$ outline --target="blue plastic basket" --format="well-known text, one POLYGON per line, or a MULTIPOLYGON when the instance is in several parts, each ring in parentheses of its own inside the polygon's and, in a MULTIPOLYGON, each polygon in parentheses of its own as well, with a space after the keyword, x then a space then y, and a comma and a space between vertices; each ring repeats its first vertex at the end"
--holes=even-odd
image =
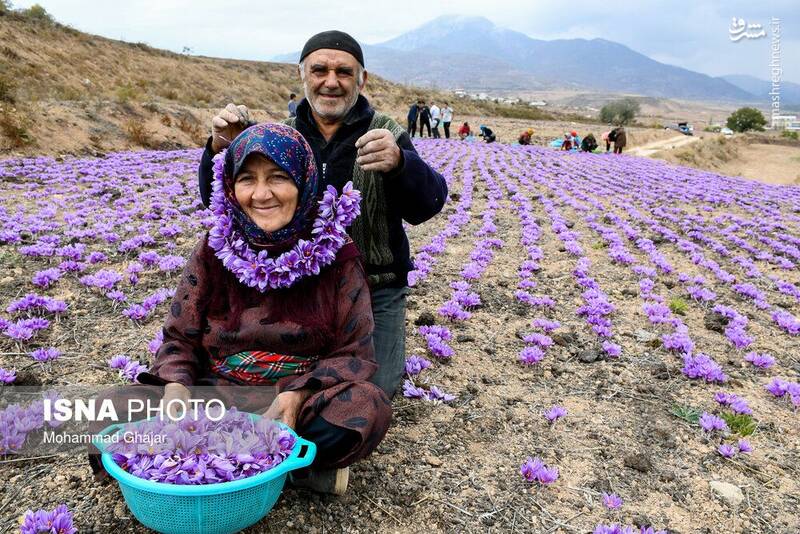
MULTIPOLYGON (((235 533, 257 522, 269 513, 277 501, 283 489, 288 472, 311 464, 316 454, 316 444, 296 435, 292 429, 281 424, 282 428, 292 433, 297 440, 292 452, 284 461, 274 468, 254 476, 234 481, 204 485, 175 485, 142 479, 125 471, 113 461, 111 453, 105 451, 102 443, 94 443, 102 453, 102 464, 110 475, 117 480, 127 505, 134 516, 144 525, 156 531, 168 534, 212 534, 235 533)), ((116 433, 123 428, 124 424, 114 424, 101 431, 98 436, 116 433)), ((258 415, 250 414, 253 419, 259 419, 258 415)))

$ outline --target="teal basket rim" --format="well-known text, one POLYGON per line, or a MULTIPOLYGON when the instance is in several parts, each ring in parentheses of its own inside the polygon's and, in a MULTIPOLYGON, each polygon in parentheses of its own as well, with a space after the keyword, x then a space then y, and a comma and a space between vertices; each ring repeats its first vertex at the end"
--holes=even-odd
MULTIPOLYGON (((213 484, 191 485, 179 485, 147 480, 128 473, 112 460, 112 454, 103 449, 102 444, 94 443, 102 453, 101 457, 103 465, 110 475, 122 484, 146 491, 163 495, 178 496, 202 496, 215 495, 247 489, 275 479, 290 471, 305 467, 311 464, 316 454, 316 444, 297 435, 294 430, 281 422, 277 422, 281 428, 288 431, 297 439, 291 454, 278 465, 270 470, 242 479, 213 484)), ((123 428, 124 424, 113 424, 97 433, 98 436, 118 432, 123 428)), ((254 421, 261 418, 258 414, 249 414, 254 421)))

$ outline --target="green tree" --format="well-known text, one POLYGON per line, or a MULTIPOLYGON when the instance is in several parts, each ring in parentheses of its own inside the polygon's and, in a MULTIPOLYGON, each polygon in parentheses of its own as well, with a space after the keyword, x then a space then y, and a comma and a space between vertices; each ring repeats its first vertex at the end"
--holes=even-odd
POLYGON ((613 101, 603 106, 600 111, 599 117, 602 123, 613 124, 617 126, 622 126, 631 123, 640 109, 639 103, 634 98, 624 98, 624 99, 613 101))
POLYGON ((7 14, 12 10, 12 5, 10 1, 8 0, 0 0, 0 16, 7 14))
POLYGON ((767 122, 762 113, 757 109, 749 107, 744 107, 737 110, 728 117, 727 122, 727 127, 736 132, 743 132, 751 130, 763 131, 767 122))

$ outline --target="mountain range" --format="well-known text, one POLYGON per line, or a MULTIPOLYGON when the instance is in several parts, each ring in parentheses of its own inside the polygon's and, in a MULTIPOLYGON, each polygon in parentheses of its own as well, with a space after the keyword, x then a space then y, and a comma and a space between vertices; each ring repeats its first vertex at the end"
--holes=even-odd
MULTIPOLYGON (((718 101, 749 102, 767 102, 768 82, 748 76, 733 75, 724 77, 715 77, 656 61, 621 44, 604 39, 573 39, 539 40, 518 32, 499 27, 484 17, 442 16, 388 41, 371 45, 362 44, 369 70, 396 82, 420 86, 486 92, 570 90, 633 94, 655 97, 718 101)), ((782 82, 783 102, 800 102, 800 85, 782 82)), ((275 56, 276 61, 296 62, 298 53, 275 56)))

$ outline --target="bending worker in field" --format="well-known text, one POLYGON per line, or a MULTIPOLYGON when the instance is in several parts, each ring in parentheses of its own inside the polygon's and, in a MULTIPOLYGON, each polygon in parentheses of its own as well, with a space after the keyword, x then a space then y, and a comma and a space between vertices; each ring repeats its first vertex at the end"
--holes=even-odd
MULTIPOLYGON (((297 116, 284 122, 300 131, 311 147, 320 173, 320 192, 332 184, 340 193, 343 186, 350 180, 362 194, 361 215, 347 231, 363 256, 371 294, 371 302, 375 325, 373 337, 378 369, 371 379, 392 399, 403 375, 405 359, 405 320, 408 272, 412 269, 408 240, 402 225, 403 220, 415 225, 426 221, 441 211, 447 196, 447 186, 444 178, 421 159, 412 144, 406 129, 386 115, 376 112, 362 94, 368 78, 361 47, 350 35, 339 31, 326 31, 311 37, 302 50, 298 69, 306 97, 297 105, 297 116)), ((247 108, 230 104, 212 119, 212 135, 207 142, 199 170, 199 182, 202 201, 208 207, 211 192, 212 158, 250 124, 247 108)))

